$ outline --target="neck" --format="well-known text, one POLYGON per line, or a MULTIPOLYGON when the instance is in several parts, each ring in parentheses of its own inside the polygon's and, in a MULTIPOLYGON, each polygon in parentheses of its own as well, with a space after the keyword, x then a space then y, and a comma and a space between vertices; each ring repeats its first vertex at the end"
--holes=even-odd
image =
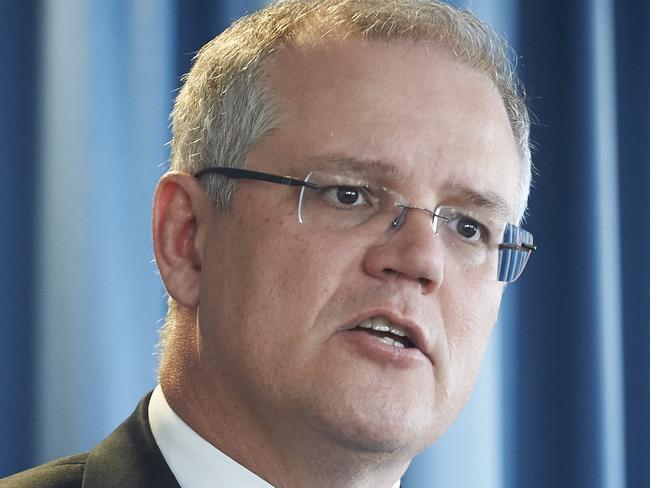
POLYGON ((391 488, 407 468, 410 459, 405 460, 404 456, 391 453, 365 451, 336 441, 326 434, 313 428, 300 418, 269 415, 262 406, 254 409, 227 385, 215 381, 214 377, 206 378, 199 365, 189 365, 186 360, 182 367, 177 364, 172 368, 161 367, 160 382, 167 401, 178 416, 202 437, 237 462, 278 488, 299 486, 320 487, 391 488), (173 370, 175 374, 164 374, 169 370, 173 370))

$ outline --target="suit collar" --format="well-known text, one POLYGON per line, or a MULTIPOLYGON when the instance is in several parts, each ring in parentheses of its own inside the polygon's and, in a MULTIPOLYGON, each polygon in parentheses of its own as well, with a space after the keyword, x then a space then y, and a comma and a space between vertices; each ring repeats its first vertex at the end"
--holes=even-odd
POLYGON ((139 488, 147 486, 153 486, 161 488, 179 488, 179 485, 166 463, 152 435, 148 419, 148 405, 151 394, 150 392, 140 403, 132 415, 124 422, 107 438, 90 451, 87 459, 82 488, 139 488))

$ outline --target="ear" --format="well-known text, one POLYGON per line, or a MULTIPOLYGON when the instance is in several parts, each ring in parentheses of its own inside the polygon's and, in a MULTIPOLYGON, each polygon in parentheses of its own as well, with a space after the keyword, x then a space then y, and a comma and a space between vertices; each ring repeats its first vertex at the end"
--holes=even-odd
POLYGON ((153 210, 153 241, 155 258, 163 281, 170 296, 187 309, 193 309, 198 306, 202 250, 206 232, 207 218, 212 209, 212 205, 199 182, 193 176, 180 172, 169 172, 160 179, 155 192, 153 210))

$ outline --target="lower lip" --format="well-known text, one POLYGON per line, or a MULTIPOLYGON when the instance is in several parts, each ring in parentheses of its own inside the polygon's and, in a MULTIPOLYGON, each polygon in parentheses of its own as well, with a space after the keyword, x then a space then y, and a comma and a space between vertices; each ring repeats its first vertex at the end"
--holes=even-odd
POLYGON ((414 368, 430 362, 428 358, 418 349, 414 347, 408 348, 403 348, 383 343, 377 337, 370 333, 357 330, 346 330, 341 333, 348 344, 351 344, 357 353, 377 362, 405 368, 414 368))

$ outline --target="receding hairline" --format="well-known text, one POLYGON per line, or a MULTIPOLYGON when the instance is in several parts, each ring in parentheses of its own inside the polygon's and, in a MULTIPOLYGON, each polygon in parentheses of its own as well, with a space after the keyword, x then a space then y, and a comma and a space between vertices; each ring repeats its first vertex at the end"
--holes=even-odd
MULTIPOLYGON (((530 151, 528 139, 529 123, 524 93, 514 69, 516 59, 506 40, 488 25, 476 17, 471 11, 437 1, 425 2, 418 0, 383 1, 374 0, 282 0, 271 4, 239 20, 201 49, 196 60, 208 84, 225 93, 232 84, 240 86, 246 77, 257 85, 260 92, 269 88, 265 74, 267 63, 281 50, 350 40, 395 42, 400 41, 425 42, 449 53, 456 61, 491 80, 499 93, 506 109, 523 167, 520 193, 522 197, 521 214, 523 215, 530 182, 530 151), (213 68, 225 61, 226 70, 213 68)), ((172 161, 176 168, 178 160, 173 154, 172 161)), ((267 97, 267 108, 271 109, 271 100, 267 97)))

